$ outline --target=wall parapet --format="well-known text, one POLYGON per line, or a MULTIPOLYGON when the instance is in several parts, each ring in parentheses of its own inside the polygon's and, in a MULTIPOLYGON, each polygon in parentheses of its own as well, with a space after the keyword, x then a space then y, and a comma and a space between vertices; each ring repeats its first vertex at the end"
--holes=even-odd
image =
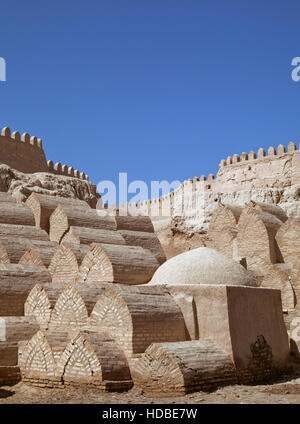
POLYGON ((63 165, 62 166, 60 162, 58 162, 54 164, 52 160, 48 160, 47 162, 48 172, 58 175, 66 176, 76 178, 82 179, 88 181, 89 179, 88 175, 83 172, 80 172, 78 169, 74 170, 74 168, 69 166, 65 164, 63 165))
POLYGON ((5 137, 6 138, 11 139, 11 141, 21 142, 26 144, 26 143, 38 148, 42 148, 42 139, 35 136, 31 136, 26 132, 21 135, 18 131, 14 131, 12 134, 9 127, 4 127, 1 131, 1 137, 5 137))
POLYGON ((21 172, 27 173, 48 172, 53 174, 77 178, 88 181, 89 179, 85 173, 66 165, 61 165, 60 161, 55 164, 50 159, 47 163, 43 147, 42 139, 35 136, 31 136, 26 132, 21 135, 19 131, 10 132, 12 131, 9 127, 5 127, 1 130, 0 137, 0 162, 9 166, 21 172))
POLYGON ((118 208, 134 215, 147 215, 152 217, 150 218, 160 218, 169 217, 175 214, 181 214, 183 209, 193 201, 195 192, 198 191, 203 192, 211 189, 211 184, 213 184, 215 180, 214 174, 209 174, 208 176, 202 175, 200 178, 196 176, 192 180, 191 178, 184 181, 174 190, 157 198, 148 199, 140 202, 129 202, 124 206, 121 202, 118 207, 118 208))
POLYGON ((35 136, 31 136, 26 132, 21 135, 17 130, 12 133, 9 127, 5 127, 1 130, 0 141, 0 162, 9 166, 19 171, 26 173, 47 172, 47 166, 45 154, 42 145, 42 139, 38 138, 35 136))
POLYGON ((232 156, 228 156, 227 159, 222 159, 219 165, 219 168, 223 168, 226 166, 235 165, 241 162, 250 161, 255 161, 264 160, 268 158, 272 160, 278 157, 282 157, 284 155, 293 154, 297 149, 296 144, 292 141, 288 144, 287 149, 281 144, 279 144, 276 150, 273 146, 268 147, 267 154, 263 148, 259 148, 257 154, 253 151, 250 151, 248 155, 245 151, 240 154, 241 155, 235 154, 232 156))
POLYGON ((222 159, 219 166, 219 171, 215 178, 214 174, 204 175, 183 181, 178 188, 173 191, 158 198, 154 198, 140 202, 136 204, 129 203, 125 206, 129 212, 138 213, 151 216, 151 218, 163 218, 173 216, 190 215, 192 210, 196 211, 200 210, 206 192, 214 192, 218 193, 223 192, 243 190, 249 190, 253 188, 270 187, 283 187, 295 184, 300 184, 300 147, 298 151, 295 143, 291 141, 286 148, 282 143, 278 145, 276 150, 272 145, 266 150, 260 147, 257 152, 251 151, 249 153, 243 152, 239 155, 228 156, 227 159, 222 159), (266 162, 269 166, 264 166, 266 162))

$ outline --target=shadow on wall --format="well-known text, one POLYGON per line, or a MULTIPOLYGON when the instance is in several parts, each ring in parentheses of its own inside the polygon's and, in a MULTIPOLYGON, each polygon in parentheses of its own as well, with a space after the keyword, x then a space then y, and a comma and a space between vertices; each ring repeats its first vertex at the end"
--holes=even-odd
POLYGON ((7 398, 12 396, 16 393, 13 391, 2 389, 0 389, 0 399, 3 398, 7 398))

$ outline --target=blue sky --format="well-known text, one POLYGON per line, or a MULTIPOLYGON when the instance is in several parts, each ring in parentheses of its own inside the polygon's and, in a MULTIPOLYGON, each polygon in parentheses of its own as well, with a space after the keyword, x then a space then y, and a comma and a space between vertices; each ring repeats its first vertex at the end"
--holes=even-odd
POLYGON ((300 5, 298 1, 142 0, 31 1, 11 1, 1 3, 0 54, 7 61, 7 82, 0 82, 0 125, 43 138, 47 158, 74 166, 87 173, 95 184, 104 179, 118 181, 118 172, 128 172, 128 180, 182 180, 203 174, 216 173, 221 159, 233 154, 283 144, 300 141, 300 84, 291 80, 291 58, 300 55, 300 5))

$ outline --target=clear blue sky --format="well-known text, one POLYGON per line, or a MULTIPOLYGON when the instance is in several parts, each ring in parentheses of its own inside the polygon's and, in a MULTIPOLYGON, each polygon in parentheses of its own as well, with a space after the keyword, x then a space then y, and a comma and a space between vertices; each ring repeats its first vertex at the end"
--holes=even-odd
POLYGON ((300 142, 300 84, 291 80, 291 58, 300 55, 300 1, 186 0, 152 0, 18 1, 1 2, 0 56, 7 60, 7 83, 0 82, 0 125, 43 138, 47 159, 62 162, 86 172, 95 183, 104 179, 117 180, 118 172, 128 172, 128 180, 181 180, 210 173, 216 173, 221 159, 233 154, 293 141, 300 142))

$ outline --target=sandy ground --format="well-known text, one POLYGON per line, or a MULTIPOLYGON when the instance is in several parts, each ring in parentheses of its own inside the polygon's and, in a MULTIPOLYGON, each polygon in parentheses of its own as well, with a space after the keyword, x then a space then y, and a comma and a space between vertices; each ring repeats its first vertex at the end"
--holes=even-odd
POLYGON ((296 404, 300 403, 300 377, 293 378, 288 381, 283 379, 273 384, 252 386, 242 386, 237 385, 224 387, 210 393, 198 392, 184 396, 175 398, 154 398, 146 395, 133 389, 128 392, 120 393, 105 393, 93 388, 78 389, 74 388, 56 389, 41 389, 25 385, 23 382, 11 387, 0 387, 0 404, 90 404, 177 404, 175 403, 186 404, 296 404))

